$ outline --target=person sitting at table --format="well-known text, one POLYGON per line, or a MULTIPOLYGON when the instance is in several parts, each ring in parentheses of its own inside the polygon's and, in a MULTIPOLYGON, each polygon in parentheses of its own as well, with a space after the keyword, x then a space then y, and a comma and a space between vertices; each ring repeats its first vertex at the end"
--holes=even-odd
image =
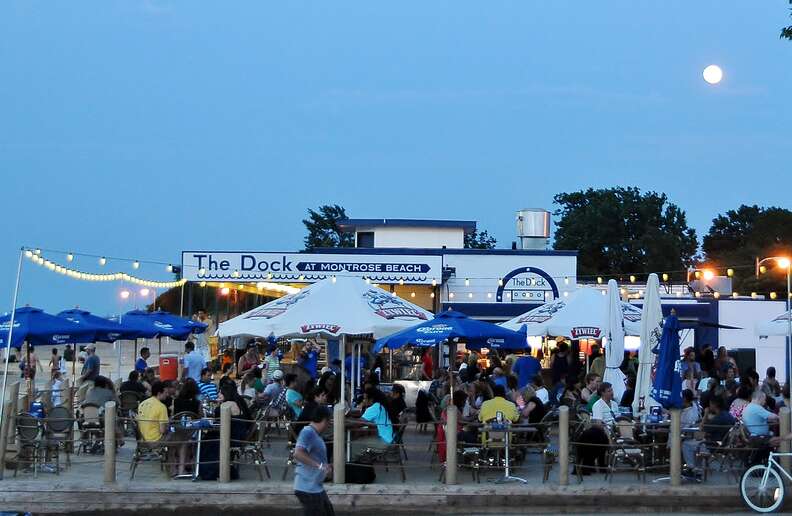
POLYGON ((597 466, 602 467, 606 466, 607 446, 610 442, 606 428, 614 425, 618 412, 618 406, 613 399, 613 388, 609 382, 602 382, 598 389, 598 400, 593 404, 592 411, 591 425, 579 436, 578 455, 578 462, 582 468, 581 475, 587 475, 597 466))
POLYGON ((776 398, 780 397, 781 391, 781 387, 779 383, 776 379, 776 371, 775 367, 767 367, 766 373, 766 377, 761 384, 761 388, 768 398, 776 398))
POLYGON ((505 389, 502 385, 496 385, 493 389, 493 398, 484 402, 481 406, 478 416, 479 421, 483 423, 488 422, 495 419, 498 412, 502 413, 505 420, 515 422, 519 421, 519 413, 516 405, 512 402, 505 399, 506 394, 505 389))
POLYGON ((118 397, 111 381, 105 377, 100 375, 95 377, 93 386, 87 392, 83 405, 92 404, 104 409, 105 403, 109 401, 115 401, 118 405, 118 397))
POLYGON ((546 413, 545 407, 541 400, 536 395, 536 393, 532 386, 529 385, 524 388, 522 392, 522 399, 525 400, 524 408, 521 409, 520 414, 523 420, 530 424, 537 424, 541 422, 546 413))
POLYGON ((685 389, 682 393, 683 408, 681 412, 680 419, 682 428, 691 428, 697 426, 700 420, 701 416, 698 404, 695 402, 693 390, 685 389))
POLYGON ((230 407, 232 421, 231 430, 232 447, 239 444, 233 444, 246 438, 253 420, 253 416, 250 411, 246 402, 238 393, 235 385, 232 381, 231 383, 225 383, 221 386, 218 398, 221 405, 215 408, 215 418, 219 418, 221 413, 221 409, 224 405, 230 407))
POLYGON ((397 424, 399 421, 402 414, 407 408, 405 400, 405 389, 403 385, 397 383, 392 385, 387 406, 389 417, 392 423, 397 424))
POLYGON ((252 371, 245 374, 239 386, 238 391, 240 395, 249 399, 252 403, 256 398, 257 394, 254 385, 255 381, 255 377, 252 371))
POLYGON ((155 372, 153 368, 147 368, 140 378, 141 382, 146 389, 146 395, 153 396, 151 389, 154 382, 158 380, 155 372))
POLYGON ((201 378, 197 385, 199 389, 200 394, 204 400, 213 401, 217 399, 218 392, 218 388, 212 380, 212 374, 210 368, 204 368, 201 372, 201 378))
POLYGON ((546 405, 549 403, 549 391, 545 388, 543 379, 540 373, 534 376, 531 384, 535 391, 538 398, 546 405))
POLYGON ((600 375, 593 373, 588 373, 585 378, 585 387, 581 391, 581 400, 586 403, 588 403, 592 396, 596 395, 601 379, 600 375))
POLYGON ((298 388, 298 378, 296 374, 290 374, 285 375, 284 382, 286 389, 286 400, 291 411, 293 420, 298 420, 302 409, 303 401, 303 397, 298 388))
POLYGON ((503 369, 499 367, 495 367, 490 378, 490 381, 493 386, 497 385, 501 385, 504 389, 504 390, 508 388, 507 379, 503 373, 503 369))
POLYGON ((201 412, 201 404, 198 398, 200 392, 197 383, 191 378, 187 378, 183 382, 177 396, 173 399, 172 410, 174 415, 184 412, 189 412, 200 416, 201 412))
POLYGON ((283 390, 283 377, 284 379, 283 371, 279 369, 275 371, 272 377, 272 381, 266 385, 266 386, 260 397, 261 403, 267 405, 277 398, 283 390))
POLYGON ((147 393, 147 389, 140 380, 139 377, 140 376, 137 370, 134 370, 129 373, 127 380, 120 385, 119 392, 135 392, 139 394, 141 398, 145 397, 147 393))
POLYGON ((353 461, 358 461, 373 450, 382 449, 393 443, 393 429, 386 406, 387 400, 384 394, 378 389, 370 386, 365 392, 363 407, 366 407, 359 419, 351 419, 347 421, 347 426, 360 429, 364 428, 369 430, 356 432, 359 436, 351 441, 353 461), (375 431, 369 429, 372 425, 376 426, 375 431))
POLYGON ((725 402, 721 396, 713 396, 709 399, 709 403, 705 410, 700 425, 700 429, 704 432, 705 436, 704 440, 698 439, 686 439, 682 441, 682 452, 685 465, 683 472, 684 476, 698 476, 701 472, 700 464, 697 459, 697 453, 706 446, 706 443, 711 443, 722 442, 728 432, 734 424, 735 420, 726 409, 725 402))
POLYGON ((307 392, 304 401, 300 416, 295 425, 295 433, 299 434, 302 429, 312 421, 319 408, 323 408, 327 409, 327 395, 325 391, 317 386, 307 392))
POLYGON ((154 442, 161 441, 168 431, 168 410, 165 403, 169 395, 162 382, 155 381, 151 387, 152 392, 152 396, 141 402, 138 408, 138 430, 143 440, 147 442, 154 442))
POLYGON ((340 373, 336 373, 332 368, 330 370, 322 374, 318 382, 318 386, 326 392, 328 404, 333 405, 337 403, 340 398, 340 391, 341 383, 338 381, 340 377, 340 373))
POLYGON ((769 423, 778 421, 779 417, 765 408, 766 396, 761 390, 757 390, 752 397, 751 403, 746 406, 742 412, 742 421, 749 433, 750 437, 771 437, 769 423))
POLYGON ((742 415, 744 410, 751 402, 753 392, 748 385, 740 385, 737 389, 737 396, 730 405, 729 412, 738 421, 742 419, 742 415))

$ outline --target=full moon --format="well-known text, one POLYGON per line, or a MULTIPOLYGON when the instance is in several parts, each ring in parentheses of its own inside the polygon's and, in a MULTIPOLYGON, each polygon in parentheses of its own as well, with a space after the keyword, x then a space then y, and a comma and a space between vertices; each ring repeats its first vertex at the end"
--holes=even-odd
POLYGON ((703 77, 706 82, 710 84, 716 84, 722 81, 723 75, 723 71, 719 66, 715 65, 708 65, 703 71, 703 77))

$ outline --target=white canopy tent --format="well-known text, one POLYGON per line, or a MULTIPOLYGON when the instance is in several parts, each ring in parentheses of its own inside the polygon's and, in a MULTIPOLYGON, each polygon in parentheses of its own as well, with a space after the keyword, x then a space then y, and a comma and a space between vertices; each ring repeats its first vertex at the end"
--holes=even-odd
MULTIPOLYGON (((571 339, 599 339, 607 335, 609 324, 609 299, 604 291, 589 287, 581 287, 567 297, 561 297, 503 323, 502 326, 516 331, 525 326, 528 336, 562 336, 571 339)), ((639 337, 641 310, 635 306, 620 300, 625 334, 639 337)))
POLYGON ((648 278, 641 316, 641 342, 638 356, 639 364, 637 374, 634 400, 632 406, 633 414, 638 415, 642 398, 645 410, 659 404, 650 397, 651 386, 651 375, 655 360, 655 354, 651 351, 659 342, 662 332, 663 319, 661 305, 659 280, 657 275, 653 273, 648 278))
POLYGON ((614 400, 619 403, 625 391, 625 376, 620 367, 624 357, 624 339, 625 335, 624 324, 624 316, 618 284, 612 278, 608 283, 607 297, 608 301, 608 313, 605 349, 605 361, 606 367, 602 381, 611 383, 614 393, 614 400))
POLYGON ((755 334, 760 337, 781 336, 789 336, 789 329, 792 315, 792 311, 788 311, 781 314, 770 321, 757 324, 755 328, 755 334))
MULTIPOLYGON (((434 318, 432 313, 393 294, 369 284, 361 278, 339 276, 322 280, 296 293, 287 295, 242 314, 219 325, 216 334, 220 337, 248 336, 253 337, 306 337, 320 335, 332 337, 342 337, 342 342, 345 346, 345 335, 371 335, 374 339, 383 337, 412 326, 421 321, 434 318)), ((342 376, 344 375, 344 350, 341 350, 342 376)), ((353 367, 358 362, 353 359, 353 367)))

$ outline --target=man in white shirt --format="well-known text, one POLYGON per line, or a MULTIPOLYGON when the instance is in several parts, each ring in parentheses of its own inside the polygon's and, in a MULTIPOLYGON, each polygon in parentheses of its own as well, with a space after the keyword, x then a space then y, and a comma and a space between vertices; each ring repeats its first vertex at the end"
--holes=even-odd
POLYGON ((195 350, 195 345, 191 340, 185 343, 185 350, 187 354, 183 357, 184 376, 192 378, 198 383, 201 381, 201 371, 206 367, 207 363, 203 355, 195 350))
POLYGON ((618 405, 613 399, 614 392, 612 386, 609 382, 603 382, 600 386, 599 390, 600 398, 593 406, 592 411, 592 419, 606 425, 612 425, 615 421, 619 413, 619 409, 618 405))

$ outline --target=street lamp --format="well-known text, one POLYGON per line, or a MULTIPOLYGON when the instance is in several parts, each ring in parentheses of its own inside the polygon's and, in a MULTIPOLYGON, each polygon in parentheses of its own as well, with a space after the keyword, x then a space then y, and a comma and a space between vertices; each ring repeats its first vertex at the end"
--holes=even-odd
POLYGON ((790 306, 792 302, 792 261, 789 257, 781 256, 763 258, 757 261, 756 265, 757 275, 759 271, 764 272, 763 263, 769 261, 774 261, 777 267, 786 270, 787 288, 786 308, 787 322, 787 341, 786 345, 787 365, 787 383, 789 386, 792 379, 792 352, 789 350, 792 345, 792 307, 790 306))

